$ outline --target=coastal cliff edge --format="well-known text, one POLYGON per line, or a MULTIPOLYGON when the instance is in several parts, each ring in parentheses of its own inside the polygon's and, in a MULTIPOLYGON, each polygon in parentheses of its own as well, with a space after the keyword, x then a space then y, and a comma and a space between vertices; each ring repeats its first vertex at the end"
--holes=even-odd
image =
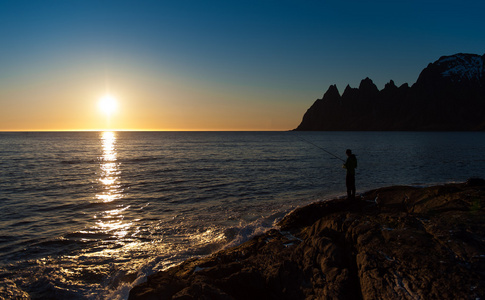
POLYGON ((278 229, 273 229, 238 246, 223 250, 206 257, 190 259, 179 265, 149 276, 146 282, 134 287, 130 293, 129 300, 151 299, 376 299, 485 299, 485 179, 470 179, 466 182, 427 187, 397 186, 377 189, 364 193, 359 199, 351 201, 340 199, 315 203, 296 209, 278 222, 278 229))

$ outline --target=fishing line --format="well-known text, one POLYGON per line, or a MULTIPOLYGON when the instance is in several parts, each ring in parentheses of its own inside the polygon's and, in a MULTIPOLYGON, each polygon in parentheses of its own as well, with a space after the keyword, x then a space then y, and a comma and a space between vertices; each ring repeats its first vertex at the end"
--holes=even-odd
POLYGON ((344 160, 336 155, 317 145, 303 138, 297 134, 296 135, 297 137, 301 139, 301 140, 310 144, 322 150, 328 154, 340 160, 345 163, 345 160, 344 160))

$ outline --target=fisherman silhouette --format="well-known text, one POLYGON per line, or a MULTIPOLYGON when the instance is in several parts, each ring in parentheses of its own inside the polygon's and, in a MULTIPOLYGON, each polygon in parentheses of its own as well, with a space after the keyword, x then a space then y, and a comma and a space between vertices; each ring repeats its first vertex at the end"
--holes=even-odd
POLYGON ((347 171, 346 174, 347 199, 355 199, 356 188, 355 185, 355 170, 357 167, 357 161, 356 157, 349 148, 346 151, 347 159, 343 166, 347 171))

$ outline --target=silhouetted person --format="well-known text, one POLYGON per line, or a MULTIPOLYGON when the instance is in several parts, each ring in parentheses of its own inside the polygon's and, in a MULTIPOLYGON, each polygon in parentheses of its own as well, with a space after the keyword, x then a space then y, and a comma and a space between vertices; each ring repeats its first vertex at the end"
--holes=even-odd
POLYGON ((357 161, 356 157, 349 148, 346 151, 347 159, 343 167, 347 170, 346 175, 346 181, 347 193, 348 199, 355 199, 356 188, 355 185, 355 170, 357 167, 357 161))

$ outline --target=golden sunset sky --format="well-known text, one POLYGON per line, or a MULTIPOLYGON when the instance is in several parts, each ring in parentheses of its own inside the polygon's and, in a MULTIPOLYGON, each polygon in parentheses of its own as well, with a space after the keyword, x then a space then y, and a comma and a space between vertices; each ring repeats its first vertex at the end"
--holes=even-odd
POLYGON ((347 83, 356 88, 362 79, 369 76, 381 90, 392 78, 398 85, 415 82, 421 70, 441 56, 461 52, 483 54, 485 47, 485 23, 483 17, 485 1, 255 1, 20 1, 0 1, 0 131, 80 130, 290 130, 298 125, 305 111, 334 83, 342 93, 347 83), (99 101, 106 93, 117 99, 117 108, 109 116, 99 109, 99 101))

